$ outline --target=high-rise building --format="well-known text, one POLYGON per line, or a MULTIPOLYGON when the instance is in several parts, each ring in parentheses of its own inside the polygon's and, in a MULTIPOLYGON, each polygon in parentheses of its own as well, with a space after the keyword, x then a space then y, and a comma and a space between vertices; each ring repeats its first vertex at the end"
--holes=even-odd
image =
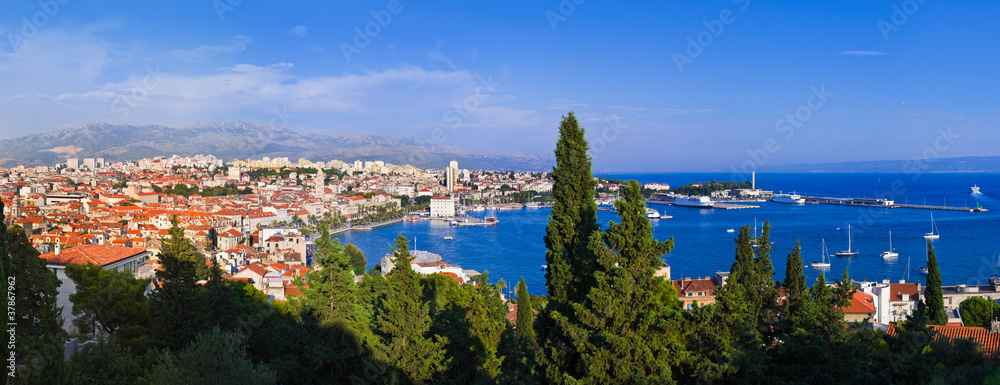
POLYGON ((448 191, 454 191, 456 186, 458 170, 458 165, 457 161, 450 161, 449 167, 445 169, 446 184, 448 191))

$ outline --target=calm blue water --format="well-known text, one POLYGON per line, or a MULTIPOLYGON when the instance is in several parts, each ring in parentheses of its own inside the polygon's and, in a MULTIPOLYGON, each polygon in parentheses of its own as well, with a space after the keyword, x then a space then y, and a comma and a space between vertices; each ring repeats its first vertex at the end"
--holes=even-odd
MULTIPOLYGON (((853 246, 861 255, 853 258, 831 258, 832 262, 827 278, 838 278, 848 266, 852 278, 862 280, 901 279, 909 273, 909 281, 924 281, 915 270, 926 264, 926 248, 923 234, 929 232, 931 211, 908 209, 879 209, 825 205, 791 205, 763 201, 758 209, 716 210, 655 205, 651 207, 674 218, 653 221, 655 236, 661 240, 674 237, 675 247, 664 259, 672 266, 672 278, 713 276, 715 272, 728 270, 734 259, 736 233, 725 233, 729 229, 770 220, 776 281, 784 278, 785 258, 799 239, 806 264, 821 258, 821 241, 825 238, 829 254, 847 247, 847 227, 852 226, 853 246), (889 230, 892 234, 893 246, 900 255, 895 261, 885 261, 878 255, 889 248, 889 230)), ((991 274, 997 274, 1000 245, 1000 174, 970 174, 757 174, 757 188, 811 195, 842 197, 888 197, 900 202, 971 207, 978 203, 993 211, 986 213, 932 211, 942 238, 933 242, 945 285, 986 283, 991 274), (979 184, 984 194, 973 196, 969 186, 979 184)), ((337 236, 342 243, 353 243, 365 252, 371 267, 387 252, 399 233, 416 242, 416 248, 441 254, 445 262, 480 271, 488 271, 491 282, 502 278, 513 286, 523 275, 532 293, 545 293, 544 273, 539 267, 545 263, 543 237, 549 214, 548 208, 498 211, 499 226, 452 227, 438 220, 396 224, 365 232, 353 232, 337 236), (443 241, 445 235, 453 235, 454 241, 443 241)), ((649 182, 665 182, 678 187, 688 182, 732 179, 730 174, 608 174, 600 176, 649 182)), ((599 219, 604 222, 616 219, 618 215, 600 210, 599 219)), ((819 272, 806 267, 810 283, 819 272)))

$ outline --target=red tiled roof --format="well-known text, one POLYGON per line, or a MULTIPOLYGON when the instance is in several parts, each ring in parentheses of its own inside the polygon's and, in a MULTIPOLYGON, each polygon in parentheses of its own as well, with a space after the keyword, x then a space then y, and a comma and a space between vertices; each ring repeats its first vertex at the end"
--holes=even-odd
POLYGON ((864 314, 871 314, 875 313, 875 307, 872 295, 857 290, 851 299, 849 305, 843 309, 843 313, 864 314))
POLYGON ((146 249, 111 245, 90 244, 78 246, 62 251, 58 256, 53 253, 42 254, 40 257, 46 259, 50 264, 61 265, 72 264, 83 265, 89 262, 102 266, 106 266, 142 253, 146 252, 146 249))
MULTIPOLYGON (((989 329, 981 327, 949 326, 932 325, 927 325, 937 332, 934 336, 935 340, 945 337, 952 339, 961 339, 959 338, 971 339, 980 345, 980 352, 987 355, 992 355, 1000 349, 1000 333, 991 333, 989 329)), ((885 333, 896 337, 896 323, 890 323, 885 333)))
POLYGON ((697 292, 703 292, 707 295, 713 295, 717 285, 710 279, 692 279, 686 278, 679 280, 673 280, 672 283, 680 297, 684 297, 686 293, 697 292))
POLYGON ((918 292, 919 292, 917 283, 894 283, 890 285, 890 301, 902 301, 902 297, 901 294, 908 294, 908 301, 916 301, 918 298, 918 292))

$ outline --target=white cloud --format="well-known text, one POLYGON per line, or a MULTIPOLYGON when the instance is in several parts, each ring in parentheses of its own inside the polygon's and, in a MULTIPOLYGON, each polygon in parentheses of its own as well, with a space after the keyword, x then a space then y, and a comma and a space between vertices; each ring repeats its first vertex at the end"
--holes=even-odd
POLYGON ((187 61, 203 61, 218 54, 230 54, 244 51, 248 45, 252 43, 252 39, 243 35, 236 35, 229 44, 215 45, 202 45, 190 50, 183 50, 177 49, 169 51, 165 56, 170 56, 187 61))
POLYGON ((308 27, 299 25, 290 29, 286 33, 290 36, 301 38, 304 38, 308 37, 308 27))
POLYGON ((567 110, 575 108, 588 108, 592 107, 588 104, 580 102, 573 100, 563 99, 559 99, 554 101, 549 105, 541 108, 544 109, 559 110, 567 110))

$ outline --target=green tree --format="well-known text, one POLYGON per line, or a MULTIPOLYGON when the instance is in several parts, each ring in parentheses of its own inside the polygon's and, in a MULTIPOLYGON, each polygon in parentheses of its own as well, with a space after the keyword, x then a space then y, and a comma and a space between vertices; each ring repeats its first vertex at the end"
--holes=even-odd
POLYGON ((170 238, 161 239, 163 247, 159 259, 162 269, 157 272, 157 286, 152 296, 151 310, 154 318, 152 334, 154 340, 173 350, 180 350, 190 342, 211 320, 206 317, 211 309, 205 309, 205 303, 201 301, 197 274, 200 266, 205 266, 205 258, 197 252, 184 236, 184 231, 175 215, 171 220, 172 226, 169 230, 170 238))
POLYGON ((598 255, 598 266, 595 273, 596 284, 583 302, 573 305, 586 332, 587 338, 580 349, 582 374, 577 379, 589 383, 669 383, 671 378, 671 367, 676 361, 674 355, 679 349, 667 325, 675 314, 661 300, 663 288, 662 281, 653 277, 657 268, 662 265, 662 257, 673 248, 673 239, 661 242, 654 239, 649 221, 645 216, 645 209, 638 182, 632 180, 624 191, 624 200, 617 201, 615 205, 621 217, 621 223, 612 222, 604 233, 593 232, 589 245, 598 255))
POLYGON ((388 276, 390 288, 381 298, 376 309, 375 325, 376 342, 373 350, 375 355, 381 362, 395 365, 394 369, 384 373, 379 382, 384 383, 414 382, 419 383, 429 382, 446 369, 450 360, 446 358, 444 346, 448 342, 439 336, 429 333, 431 326, 428 304, 421 300, 421 291, 417 275, 409 265, 413 258, 408 249, 408 241, 400 234, 393 249, 395 266, 388 276))
POLYGON ((246 347, 247 337, 240 332, 224 331, 216 327, 197 336, 195 340, 175 356, 165 351, 161 362, 154 367, 150 383, 161 384, 222 385, 229 384, 238 385, 249 384, 254 385, 277 384, 277 373, 265 364, 261 363, 255 364, 247 355, 246 347))
POLYGON ((967 326, 990 328, 992 320, 1000 319, 1000 305, 996 301, 978 297, 972 297, 960 302, 959 309, 963 324, 967 326))
POLYGON ((533 349, 535 342, 535 335, 533 327, 533 322, 534 316, 530 296, 528 292, 524 278, 522 276, 516 288, 517 302, 517 312, 516 329, 518 337, 525 346, 533 349))
POLYGON ((793 329, 798 326, 796 321, 803 315, 809 303, 808 288, 805 282, 806 277, 803 271, 803 262, 801 258, 801 246, 797 240, 794 249, 787 257, 785 279, 782 286, 785 292, 786 298, 782 312, 782 315, 788 329, 793 329))
POLYGON ((303 296, 296 299, 302 311, 307 312, 322 325, 327 324, 341 323, 344 327, 355 321, 354 309, 354 276, 344 248, 340 246, 338 239, 330 237, 328 228, 324 223, 319 226, 320 237, 316 239, 317 251, 315 257, 317 268, 309 272, 306 277, 309 288, 303 291, 303 296))
POLYGON ((931 324, 942 325, 947 324, 948 318, 947 314, 944 308, 942 284, 936 256, 932 243, 927 240, 928 250, 928 274, 926 279, 925 300, 924 304, 926 312, 931 324))
POLYGON ((132 345, 132 339, 145 338, 150 318, 150 302, 145 293, 151 279, 137 279, 131 271, 107 270, 90 262, 86 265, 66 265, 66 275, 74 282, 77 292, 69 296, 73 304, 73 313, 77 318, 73 321, 81 333, 88 334, 98 331, 108 334, 120 332, 119 341, 132 345))
MULTIPOLYGON (((62 282, 46 268, 47 261, 39 257, 38 251, 34 249, 23 228, 17 225, 7 228, 3 224, 3 217, 0 213, 0 266, 5 272, 6 279, 2 284, 8 303, 13 302, 13 314, 7 314, 8 329, 14 329, 16 333, 12 338, 16 339, 14 346, 15 364, 24 366, 17 370, 18 376, 13 382, 32 383, 56 383, 63 382, 68 374, 63 359, 63 346, 66 336, 63 326, 62 310, 57 304, 58 288, 62 282), (5 292, 10 285, 14 288, 14 292, 5 292)), ((8 344, 4 343, 4 349, 10 348, 8 344)), ((10 357, 8 350, 5 357, 10 357)))
POLYGON ((352 244, 348 244, 344 246, 344 251, 348 258, 352 270, 355 275, 362 275, 365 273, 367 266, 367 261, 363 252, 359 248, 352 244))
POLYGON ((580 377, 582 371, 578 349, 585 337, 580 335, 579 320, 574 317, 573 304, 584 302, 590 288, 595 286, 594 273, 597 264, 594 251, 589 248, 589 237, 600 230, 596 217, 596 204, 593 199, 595 183, 591 171, 591 159, 587 153, 589 147, 582 129, 571 111, 561 122, 555 153, 557 163, 552 173, 554 202, 545 235, 547 271, 546 280, 548 304, 542 311, 535 325, 539 343, 537 358, 538 369, 544 382, 561 383, 567 379, 580 377))

